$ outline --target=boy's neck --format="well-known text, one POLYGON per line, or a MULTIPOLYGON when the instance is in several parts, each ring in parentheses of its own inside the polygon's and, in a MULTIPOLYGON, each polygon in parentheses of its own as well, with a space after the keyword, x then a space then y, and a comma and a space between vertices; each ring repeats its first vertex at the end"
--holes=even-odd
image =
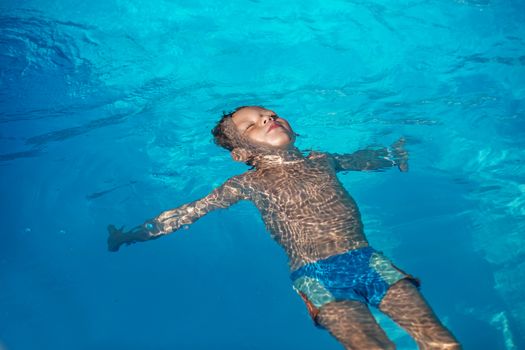
POLYGON ((300 163, 304 162, 305 158, 301 151, 294 146, 286 149, 275 149, 270 152, 266 152, 259 154, 253 158, 252 162, 255 168, 259 169, 292 164, 300 163))

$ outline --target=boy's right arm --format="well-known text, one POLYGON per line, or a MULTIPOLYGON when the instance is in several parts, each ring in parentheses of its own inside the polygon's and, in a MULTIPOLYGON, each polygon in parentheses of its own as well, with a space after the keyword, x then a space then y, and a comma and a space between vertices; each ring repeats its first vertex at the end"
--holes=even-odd
POLYGON ((123 227, 119 229, 112 225, 108 226, 109 235, 108 240, 108 251, 117 251, 122 244, 128 244, 155 239, 161 236, 174 232, 182 226, 191 224, 209 212, 216 209, 228 207, 243 199, 248 199, 243 175, 239 175, 231 178, 222 185, 213 190, 210 194, 198 200, 183 205, 174 209, 165 211, 156 217, 147 221, 142 225, 136 227, 127 232, 123 232, 123 227))

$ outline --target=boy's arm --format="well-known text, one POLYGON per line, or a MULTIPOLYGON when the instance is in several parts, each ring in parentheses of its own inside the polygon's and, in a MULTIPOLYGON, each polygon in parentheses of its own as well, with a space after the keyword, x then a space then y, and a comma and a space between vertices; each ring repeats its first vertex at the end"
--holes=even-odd
POLYGON ((119 229, 112 225, 108 226, 109 235, 108 242, 108 250, 113 251, 117 251, 122 244, 128 244, 155 239, 173 232, 182 226, 191 224, 209 212, 216 209, 228 207, 243 199, 248 199, 245 188, 247 188, 242 182, 242 175, 233 177, 201 199, 188 203, 174 209, 165 211, 156 217, 147 221, 143 224, 134 228, 127 232, 123 232, 123 227, 119 229))
POLYGON ((396 166, 400 169, 399 170, 404 172, 408 171, 408 154, 404 147, 405 139, 401 138, 390 147, 386 147, 376 150, 368 149, 360 150, 350 154, 331 154, 335 162, 336 171, 342 171, 353 170, 357 171, 368 170, 380 170, 396 166))

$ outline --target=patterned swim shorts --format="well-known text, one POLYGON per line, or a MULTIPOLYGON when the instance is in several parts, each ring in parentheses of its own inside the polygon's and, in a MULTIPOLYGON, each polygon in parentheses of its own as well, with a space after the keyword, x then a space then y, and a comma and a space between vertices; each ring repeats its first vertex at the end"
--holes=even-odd
POLYGON ((293 287, 305 301, 309 312, 316 325, 321 328, 316 319, 320 308, 331 301, 350 300, 359 301, 378 308, 381 301, 386 294, 390 286, 403 279, 407 279, 419 288, 419 280, 399 269, 381 253, 370 247, 364 247, 333 256, 311 263, 307 264, 296 270, 290 276, 293 282, 293 287))

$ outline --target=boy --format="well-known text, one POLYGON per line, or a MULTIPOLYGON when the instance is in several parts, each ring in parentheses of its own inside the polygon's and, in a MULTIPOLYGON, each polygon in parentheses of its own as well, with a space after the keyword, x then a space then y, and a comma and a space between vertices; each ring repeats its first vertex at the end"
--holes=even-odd
POLYGON ((348 170, 379 170, 397 165, 401 171, 407 171, 407 158, 402 139, 393 145, 393 149, 363 150, 347 155, 312 152, 306 157, 294 146, 295 134, 288 122, 270 110, 255 106, 242 106, 229 114, 225 114, 212 131, 217 144, 229 150, 233 159, 251 165, 253 169, 233 177, 201 199, 167 211, 128 232, 109 226, 108 250, 117 251, 121 245, 153 239, 173 232, 182 226, 191 224, 211 210, 228 207, 240 200, 251 200, 259 210, 270 234, 285 250, 288 256, 293 287, 303 299, 313 320, 318 327, 325 328, 348 349, 395 349, 394 345, 376 322, 368 307, 372 305, 393 319, 413 337, 421 349, 461 349, 453 336, 439 321, 418 291, 419 281, 397 268, 381 253, 370 247, 365 237, 357 205, 336 177, 336 172, 348 170))

